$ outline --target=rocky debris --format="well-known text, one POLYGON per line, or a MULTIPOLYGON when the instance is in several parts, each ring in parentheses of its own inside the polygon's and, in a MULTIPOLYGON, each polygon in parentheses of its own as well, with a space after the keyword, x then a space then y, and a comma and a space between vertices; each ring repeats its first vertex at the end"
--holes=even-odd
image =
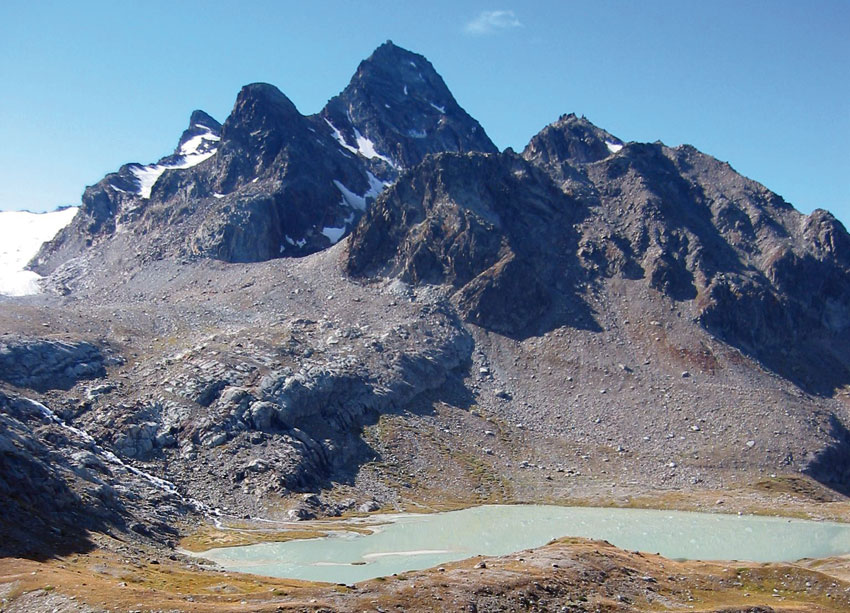
POLYGON ((137 524, 146 526, 144 536, 163 543, 173 538, 176 532, 171 525, 189 509, 178 496, 151 476, 131 469, 104 451, 83 431, 65 425, 43 405, 28 398, 0 392, 0 509, 4 519, 0 528, 0 554, 42 558, 51 554, 79 550, 88 546, 88 531, 126 530, 137 524))
POLYGON ((115 438, 114 445, 115 452, 123 457, 143 459, 147 457, 160 441, 165 442, 169 441, 158 438, 159 423, 153 422, 145 422, 140 424, 132 424, 125 430, 115 438))
POLYGON ((0 341, 0 380, 19 387, 43 391, 49 389, 69 389, 80 380, 104 377, 106 373, 105 366, 109 360, 100 348, 88 342, 69 342, 45 339, 22 339, 0 341))
POLYGON ((380 510, 379 502, 372 500, 360 504, 357 508, 358 512, 363 513, 371 513, 380 510))

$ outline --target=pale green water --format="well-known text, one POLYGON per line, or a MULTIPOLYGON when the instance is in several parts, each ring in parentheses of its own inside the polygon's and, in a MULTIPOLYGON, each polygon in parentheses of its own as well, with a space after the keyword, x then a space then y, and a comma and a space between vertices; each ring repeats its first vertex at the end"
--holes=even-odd
POLYGON ((569 536, 604 539, 621 548, 656 553, 672 558, 717 560, 785 561, 850 553, 850 525, 779 518, 634 509, 583 508, 533 505, 484 506, 440 514, 391 516, 393 522, 378 527, 379 532, 371 535, 343 534, 325 538, 216 549, 202 554, 229 570, 272 576, 331 582, 348 583, 432 566, 477 555, 502 555, 542 545, 554 538, 569 536))

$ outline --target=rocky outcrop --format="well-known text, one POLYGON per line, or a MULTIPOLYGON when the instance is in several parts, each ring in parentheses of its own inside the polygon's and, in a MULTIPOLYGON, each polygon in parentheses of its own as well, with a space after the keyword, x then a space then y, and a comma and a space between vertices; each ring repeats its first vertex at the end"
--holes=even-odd
POLYGON ((0 380, 22 388, 29 388, 41 391, 52 389, 69 389, 81 380, 103 377, 106 373, 105 367, 107 358, 99 347, 87 342, 68 342, 40 339, 22 339, 0 342, 0 380))
POLYGON ((0 525, 0 557, 9 555, 42 558, 86 549, 90 546, 88 532, 129 531, 165 543, 177 533, 170 525, 191 509, 168 485, 145 473, 128 467, 100 447, 83 431, 66 425, 45 406, 28 398, 0 392, 0 512, 4 518, 0 525))
MULTIPOLYGON (((473 346, 471 337, 450 320, 437 319, 448 325, 440 337, 430 336, 433 345, 425 350, 414 349, 408 338, 422 334, 400 330, 398 339, 384 341, 380 352, 382 360, 367 371, 362 368, 367 356, 338 358, 295 371, 288 369, 271 371, 252 386, 232 386, 224 389, 205 419, 199 421, 190 415, 178 429, 180 438, 191 443, 198 454, 227 444, 248 449, 252 447, 251 441, 265 440, 269 446, 281 450, 281 458, 266 478, 289 489, 311 488, 337 472, 347 474, 370 457, 357 440, 364 424, 373 422, 382 414, 407 406, 417 398, 439 389, 469 362, 473 346)), ((151 450, 157 445, 151 428, 151 450)))
POLYGON ((569 322, 577 326, 589 325, 586 307, 575 291, 585 276, 575 257, 578 238, 572 227, 586 215, 586 207, 560 191, 545 174, 512 153, 494 155, 472 154, 443 154, 431 157, 405 175, 372 207, 351 238, 346 265, 348 273, 357 276, 390 275, 412 284, 448 284, 456 290, 452 299, 466 321, 511 336, 523 336, 569 322))

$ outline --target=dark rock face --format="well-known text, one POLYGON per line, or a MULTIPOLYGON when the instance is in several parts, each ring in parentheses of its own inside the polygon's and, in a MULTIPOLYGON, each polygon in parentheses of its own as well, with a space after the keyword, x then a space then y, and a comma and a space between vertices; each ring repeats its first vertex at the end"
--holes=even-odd
POLYGON ((844 424, 834 415, 830 415, 829 420, 830 433, 833 438, 833 443, 821 451, 808 465, 806 472, 818 481, 845 495, 850 495, 850 432, 844 424))
POLYGON ((582 229, 580 256, 585 266, 604 275, 646 279, 650 286, 677 302, 694 301, 699 322, 710 332, 754 357, 773 370, 816 393, 826 393, 850 380, 850 353, 846 352, 850 306, 850 268, 847 264, 849 237, 842 225, 826 212, 816 211, 806 218, 764 187, 739 175, 729 166, 686 145, 672 149, 659 144, 623 144, 583 119, 567 115, 534 137, 522 156, 545 169, 566 193, 574 194, 590 205, 592 211, 582 229))
POLYGON ((512 153, 496 155, 470 154, 444 154, 431 157, 407 174, 373 206, 352 237, 346 266, 350 275, 394 274, 407 283, 449 284, 456 290, 453 300, 466 321, 511 336, 521 336, 566 323, 578 326, 587 325, 586 309, 574 290, 584 275, 574 256, 578 238, 571 227, 587 213, 585 207, 558 190, 545 174, 512 153))
POLYGON ((142 259, 156 259, 167 256, 208 257, 234 262, 252 262, 290 256, 303 256, 331 246, 352 230, 372 199, 405 168, 419 162, 428 153, 443 151, 497 151, 479 124, 462 110, 426 58, 387 43, 361 64, 347 88, 318 115, 302 116, 289 99, 272 85, 257 83, 244 87, 223 127, 203 111, 195 111, 174 153, 152 165, 128 164, 85 191, 81 213, 32 262, 33 269, 45 275, 70 258, 87 252, 93 244, 129 240, 142 259))
POLYGON ((90 548, 88 531, 134 530, 144 536, 162 541, 175 536, 176 531, 168 525, 176 520, 178 514, 186 514, 186 508, 176 493, 158 488, 140 471, 133 471, 102 450, 82 431, 65 425, 43 405, 27 398, 0 392, 0 511, 4 520, 0 523, 0 556, 21 556, 41 559, 90 548), (159 519, 150 525, 137 521, 136 516, 159 519), (132 501, 132 509, 124 505, 132 501))
POLYGON ((497 149, 480 125, 461 108, 429 61, 422 56, 408 51, 388 41, 361 63, 347 88, 327 104, 320 116, 338 131, 348 147, 359 148, 358 140, 371 142, 375 152, 373 159, 381 159, 398 169, 413 167, 429 153, 478 151, 493 154, 497 149))
POLYGON ((0 394, 0 421, 2 428, 0 435, 0 510, 4 518, 0 525, 0 556, 16 555, 48 557, 54 553, 87 548, 85 530, 90 529, 104 529, 102 508, 100 513, 86 505, 72 489, 51 460, 50 448, 39 441, 32 427, 26 422, 36 420, 22 403, 13 403, 5 394, 0 394))
POLYGON ((87 342, 73 343, 36 339, 6 342, 0 343, 0 380, 21 387, 44 391, 50 389, 68 389, 81 380, 101 377, 106 374, 105 366, 106 358, 99 348, 87 342))

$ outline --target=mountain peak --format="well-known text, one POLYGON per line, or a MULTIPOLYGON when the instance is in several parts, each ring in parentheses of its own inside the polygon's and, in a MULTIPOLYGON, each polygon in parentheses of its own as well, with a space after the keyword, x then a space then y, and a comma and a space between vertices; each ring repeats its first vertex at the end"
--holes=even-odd
POLYGON ((348 86, 324 108, 320 115, 337 130, 348 145, 354 146, 362 137, 372 143, 381 157, 391 160, 395 167, 408 168, 420 162, 427 154, 442 151, 472 151, 497 152, 496 148, 481 126, 461 108, 438 73, 426 58, 387 41, 376 49, 368 58, 360 63, 348 86))
POLYGON ((416 58, 422 58, 423 56, 396 45, 389 38, 386 42, 378 46, 369 57, 367 60, 373 60, 399 58, 411 57, 416 58))
POLYGON ((623 141, 595 125, 583 116, 579 117, 573 113, 563 115, 556 121, 547 126, 531 139, 522 154, 527 160, 546 165, 552 163, 561 164, 567 161, 580 164, 599 161, 619 152, 624 145, 623 141))
POLYGON ((250 105, 270 105, 284 114, 299 114, 295 106, 287 96, 279 89, 275 86, 267 83, 258 82, 243 86, 237 98, 232 115, 239 110, 250 105))
MULTIPOLYGON (((264 139, 271 135, 276 139, 280 137, 280 132, 288 132, 303 122, 303 117, 288 97, 275 86, 265 83, 253 83, 243 87, 238 95, 232 111, 222 127, 221 134, 223 140, 239 142, 243 144, 264 139)), ((275 147, 264 147, 270 151, 275 147)), ((273 143, 276 147, 280 143, 273 143)))
POLYGON ((387 41, 376 49, 367 59, 361 62, 349 85, 366 89, 385 98, 384 102, 394 102, 398 104, 404 101, 402 96, 421 96, 438 106, 443 106, 449 103, 456 105, 455 100, 442 79, 433 66, 425 57, 387 41))
POLYGON ((210 131, 217 132, 221 130, 221 124, 211 116, 204 111, 196 108, 192 113, 190 117, 190 128, 195 126, 209 129, 210 131))

